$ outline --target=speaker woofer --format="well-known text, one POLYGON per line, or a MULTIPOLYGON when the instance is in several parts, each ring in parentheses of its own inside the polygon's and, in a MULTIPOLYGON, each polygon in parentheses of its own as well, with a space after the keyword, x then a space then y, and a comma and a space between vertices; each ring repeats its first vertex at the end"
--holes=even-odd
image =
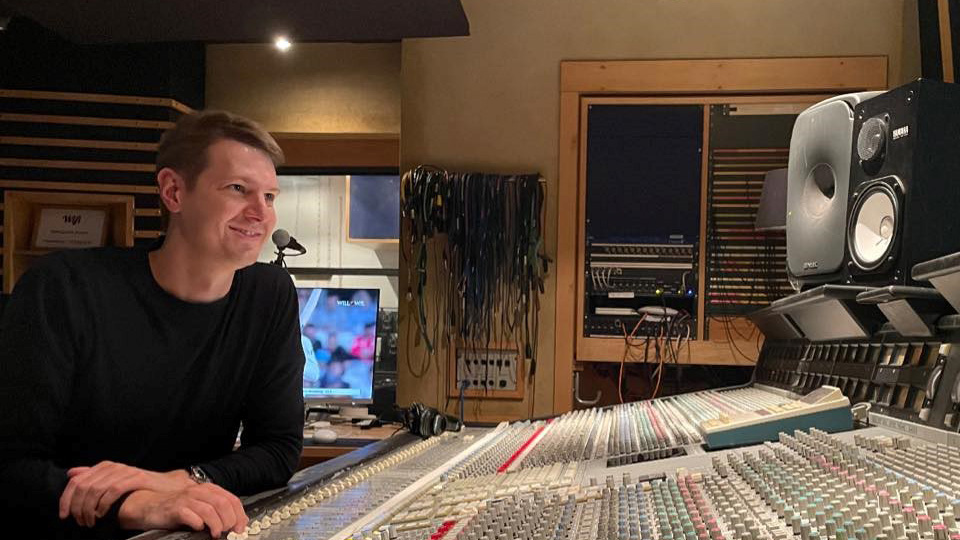
POLYGON ((897 192, 889 184, 879 181, 867 187, 856 197, 848 229, 848 244, 852 263, 862 270, 870 271, 879 267, 887 260, 891 253, 898 233, 900 204, 897 192))

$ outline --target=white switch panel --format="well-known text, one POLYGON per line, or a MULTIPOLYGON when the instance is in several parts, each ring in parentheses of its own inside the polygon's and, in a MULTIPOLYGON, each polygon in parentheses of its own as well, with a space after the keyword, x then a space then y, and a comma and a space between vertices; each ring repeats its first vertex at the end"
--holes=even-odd
POLYGON ((455 372, 451 395, 458 395, 462 382, 465 395, 500 397, 496 394, 509 393, 511 397, 516 397, 517 392, 522 390, 521 370, 522 366, 518 365, 518 355, 516 349, 467 349, 463 348, 456 351, 455 372))

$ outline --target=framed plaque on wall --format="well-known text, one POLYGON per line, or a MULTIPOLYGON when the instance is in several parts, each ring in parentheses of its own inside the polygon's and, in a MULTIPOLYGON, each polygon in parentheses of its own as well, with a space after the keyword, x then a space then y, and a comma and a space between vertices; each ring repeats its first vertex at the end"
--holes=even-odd
POLYGON ((56 206, 39 208, 33 235, 32 247, 36 249, 65 249, 95 247, 105 246, 106 235, 107 209, 56 206))

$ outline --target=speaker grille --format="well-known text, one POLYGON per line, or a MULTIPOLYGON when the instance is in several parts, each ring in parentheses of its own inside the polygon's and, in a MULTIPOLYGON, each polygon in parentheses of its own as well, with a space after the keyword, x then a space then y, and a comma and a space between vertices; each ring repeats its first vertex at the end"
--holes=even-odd
POLYGON ((865 121, 858 135, 857 142, 857 150, 859 158, 864 162, 872 163, 881 159, 883 154, 886 142, 887 126, 885 121, 878 117, 873 117, 865 121))

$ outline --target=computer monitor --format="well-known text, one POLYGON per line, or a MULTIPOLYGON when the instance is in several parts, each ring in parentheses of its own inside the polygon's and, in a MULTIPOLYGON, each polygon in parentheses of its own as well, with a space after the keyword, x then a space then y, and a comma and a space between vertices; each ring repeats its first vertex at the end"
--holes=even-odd
POLYGON ((380 291, 375 289, 317 288, 305 288, 297 287, 301 326, 301 341, 305 356, 303 383, 303 397, 309 402, 339 403, 343 405, 372 403, 377 326, 380 291))

